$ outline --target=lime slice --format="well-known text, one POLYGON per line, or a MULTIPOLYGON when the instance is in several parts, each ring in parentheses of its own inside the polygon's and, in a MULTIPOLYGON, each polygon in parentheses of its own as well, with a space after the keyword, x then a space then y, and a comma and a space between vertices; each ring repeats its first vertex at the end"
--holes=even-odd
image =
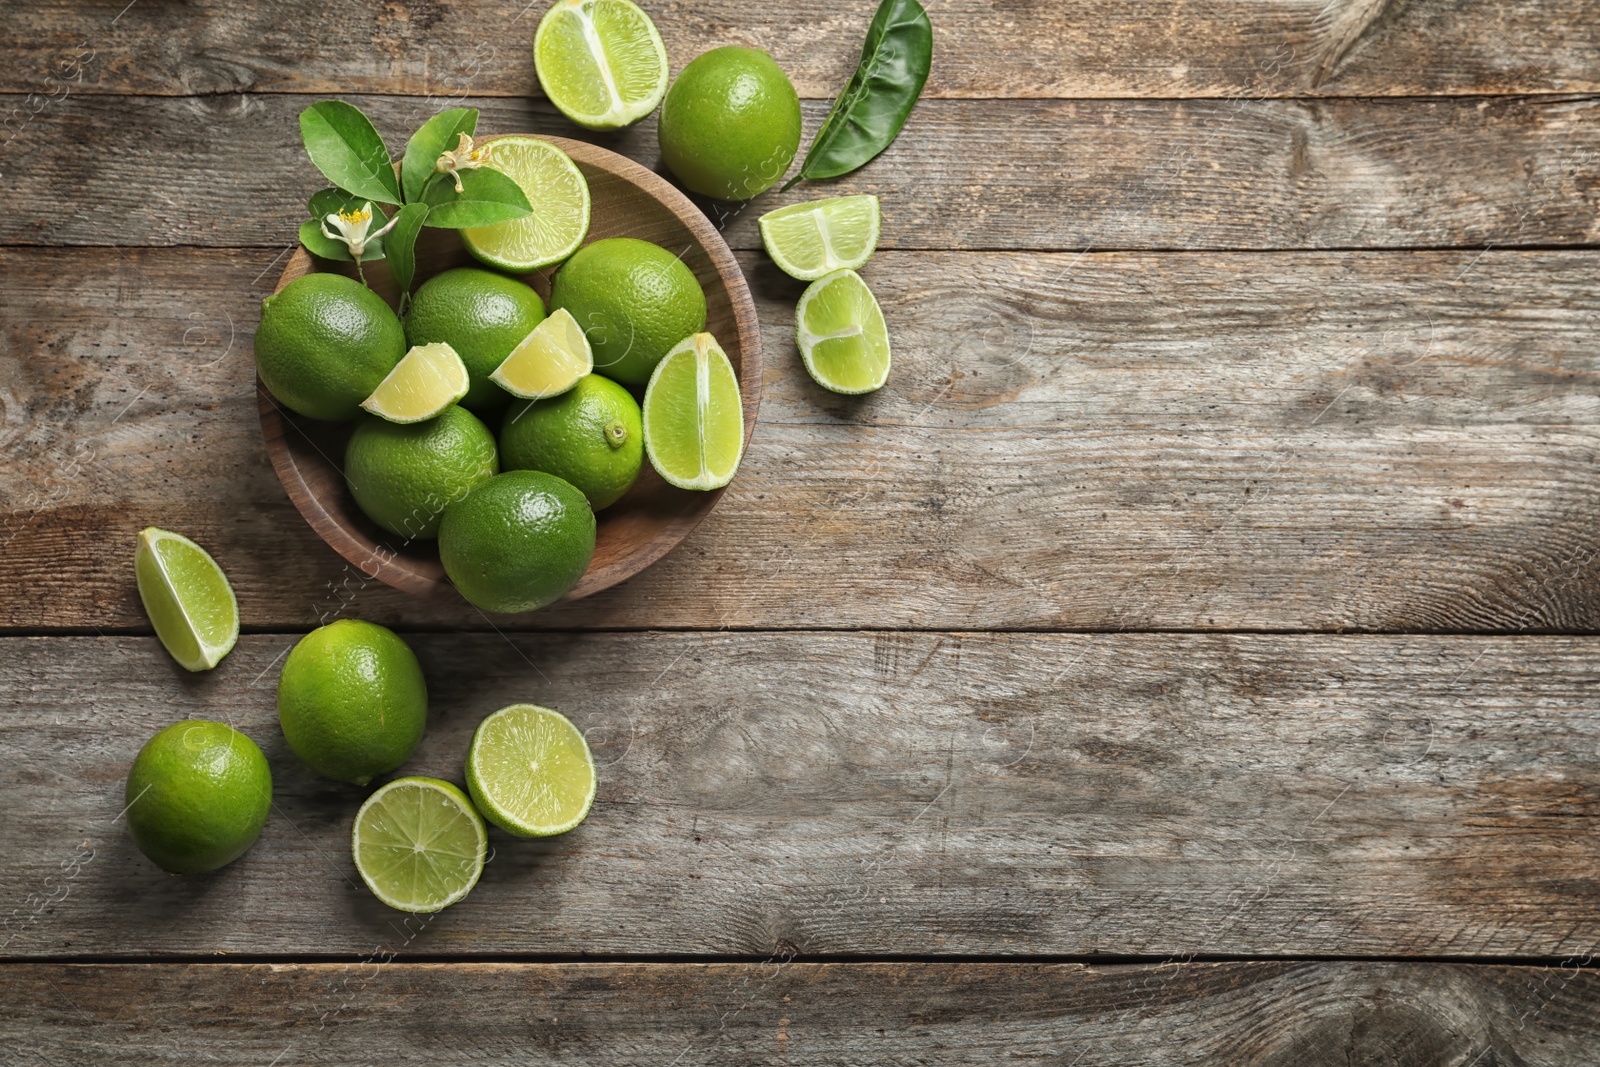
POLYGON ((697 333, 674 346, 656 367, 647 386, 642 407, 645 449, 652 466, 669 483, 683 489, 710 490, 729 484, 741 460, 744 432, 741 397, 737 377, 727 356, 709 333, 697 333))
POLYGON ((837 269, 856 269, 865 264, 875 250, 880 232, 879 198, 870 194, 826 199, 784 207, 760 216, 759 227, 764 245, 776 265, 786 273, 800 280, 813 281, 837 269))
POLYGON ((205 550, 184 536, 151 526, 139 532, 135 557, 136 582, 141 599, 160 641, 177 662, 189 671, 212 669, 235 646, 239 633, 239 616, 236 598, 221 568, 205 550))
POLYGON ((488 836, 482 819, 465 794, 451 783, 427 777, 407 777, 391 781, 374 792, 358 810, 352 835, 352 854, 357 869, 372 892, 389 907, 408 912, 436 912, 462 899, 476 884, 485 865, 488 836))
POLYGON ((451 345, 441 342, 413 346, 360 407, 390 422, 404 424, 421 422, 435 417, 464 397, 470 387, 470 378, 464 363, 451 345))
POLYGON ((817 383, 836 393, 864 395, 884 385, 890 369, 890 345, 886 323, 878 303, 864 281, 851 269, 838 270, 815 281, 805 290, 797 308, 796 340, 807 370, 817 383))
POLYGON ((596 790, 596 771, 587 744, 578 729, 558 711, 530 704, 517 704, 500 709, 483 720, 475 732, 466 759, 466 783, 476 805, 487 819, 511 834, 523 837, 545 837, 567 832, 582 822, 592 805, 596 790))
POLYGON ((566 393, 593 370, 592 348, 584 332, 568 310, 561 308, 554 311, 530 332, 489 377, 514 396, 525 399, 543 399, 566 393))
POLYGON ((516 180, 527 196, 533 212, 527 216, 486 227, 459 230, 468 251, 487 264, 513 272, 530 272, 563 261, 581 245, 589 230, 591 202, 588 184, 574 162, 556 146, 534 137, 508 135, 492 139, 491 166, 516 180))
POLYGON ((625 127, 647 116, 660 103, 668 84, 667 54, 661 38, 651 19, 630 0, 561 0, 544 15, 535 35, 534 54, 537 75, 547 96, 570 120, 589 129, 605 131, 625 127))

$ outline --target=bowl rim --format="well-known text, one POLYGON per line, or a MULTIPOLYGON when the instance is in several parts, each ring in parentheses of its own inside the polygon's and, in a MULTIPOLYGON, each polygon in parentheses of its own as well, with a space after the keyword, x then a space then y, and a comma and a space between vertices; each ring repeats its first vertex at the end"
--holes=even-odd
MULTIPOLYGON (((763 381, 763 361, 759 323, 750 287, 731 249, 707 216, 689 197, 665 178, 631 158, 589 142, 553 135, 507 132, 481 141, 486 144, 503 137, 527 137, 546 141, 563 150, 573 161, 615 174, 659 202, 682 223, 707 256, 728 297, 738 341, 739 361, 737 373, 745 424, 744 445, 747 452, 759 413, 763 381)), ((365 576, 410 594, 421 596, 459 595, 439 563, 405 557, 329 510, 313 490, 286 440, 290 432, 305 434, 292 415, 281 408, 256 375, 259 425, 274 472, 298 512, 326 544, 365 576)), ((681 543, 713 510, 726 488, 693 494, 703 499, 687 514, 676 516, 658 534, 633 551, 598 568, 591 566, 576 585, 557 601, 576 600, 607 589, 649 568, 681 543)), ((275 282, 274 295, 295 279, 319 271, 318 263, 303 245, 298 245, 275 282)), ((312 441, 314 447, 332 467, 343 467, 312 441)))

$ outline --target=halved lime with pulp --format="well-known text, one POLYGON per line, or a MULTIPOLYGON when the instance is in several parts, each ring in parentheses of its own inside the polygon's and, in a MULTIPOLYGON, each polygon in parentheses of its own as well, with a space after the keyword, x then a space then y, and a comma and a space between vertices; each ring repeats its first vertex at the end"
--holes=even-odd
POLYGON ((487 852, 487 833, 482 819, 466 795, 453 784, 429 777, 406 777, 387 783, 372 794, 358 811, 352 835, 352 854, 356 866, 366 884, 382 902, 398 910, 421 913, 438 911, 462 899, 476 884, 482 872, 487 852))
POLYGON ((876 299, 860 276, 850 269, 840 269, 813 282, 803 294, 796 311, 797 344, 808 372, 823 387, 842 394, 864 394, 883 386, 890 370, 890 345, 886 323, 876 299))
POLYGON ((542 399, 565 393, 593 370, 592 348, 582 328, 566 308, 558 308, 534 328, 489 377, 515 396, 525 399, 542 399))
POLYGON ((737 378, 730 361, 711 334, 702 332, 685 339, 668 352, 652 373, 642 407, 645 450, 652 465, 666 482, 683 489, 710 490, 729 484, 742 457, 744 430, 741 395, 737 378))
POLYGON ((880 235, 880 214, 878 197, 871 195, 858 195, 818 200, 777 209, 760 217, 759 226, 765 248, 778 267, 798 280, 813 281, 837 269, 856 269, 865 264, 875 250, 880 235))
POLYGON ((239 633, 239 615, 235 594, 218 564, 206 551, 185 536, 150 526, 139 533, 135 557, 136 581, 141 600, 161 643, 179 664, 191 672, 212 669, 235 646, 239 633))
POLYGON ((592 130, 615 130, 643 119, 660 103, 668 84, 667 54, 661 38, 651 19, 630 0, 560 0, 542 18, 533 43, 536 72, 547 96, 570 120, 592 130))
POLYGON ((592 805, 596 790, 596 771, 586 741, 574 725, 557 711, 531 704, 517 704, 500 709, 483 720, 475 732, 466 760, 466 781, 474 802, 487 819, 514 836, 545 837, 567 832, 581 823, 592 805))
POLYGON ((486 143, 491 147, 490 166, 517 181, 533 208, 529 215, 490 226, 460 230, 463 244, 477 259, 511 272, 527 272, 562 262, 582 244, 590 225, 591 194, 582 173, 566 154, 547 141, 525 136, 500 136, 486 143))
POLYGON ((471 385, 467 368, 454 348, 449 343, 437 342, 412 347, 360 407, 390 422, 404 424, 421 422, 435 417, 464 397, 471 385))

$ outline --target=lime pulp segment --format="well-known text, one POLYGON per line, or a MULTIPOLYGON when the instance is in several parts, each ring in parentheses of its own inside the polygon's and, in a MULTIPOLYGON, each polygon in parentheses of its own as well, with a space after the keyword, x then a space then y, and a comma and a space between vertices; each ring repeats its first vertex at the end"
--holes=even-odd
POLYGON ((515 396, 525 399, 543 399, 565 393, 593 370, 592 348, 583 330, 568 310, 559 307, 534 328, 489 377, 515 396))
POLYGON ((877 301, 861 277, 852 270, 844 269, 825 275, 806 288, 797 308, 796 340, 808 373, 823 387, 842 394, 861 394, 875 391, 885 383, 890 369, 890 344, 886 323, 877 301))
POLYGON ((524 837, 544 837, 563 833, 577 826, 589 812, 596 792, 596 770, 586 742, 576 727, 559 712, 529 703, 505 707, 485 718, 476 731, 468 753, 466 772, 469 791, 484 816, 507 832, 524 837))
POLYGON ((642 407, 645 450, 652 465, 666 482, 683 489, 708 490, 728 485, 737 469, 742 455, 744 429, 741 396, 737 377, 729 359, 710 333, 697 333, 676 345, 655 368, 647 387, 642 407))
POLYGON ((368 798, 357 814, 352 835, 352 852, 356 867, 369 888, 384 903, 401 911, 435 912, 462 899, 478 881, 484 867, 487 850, 487 833, 482 819, 462 791, 450 783, 426 777, 405 777, 385 784, 368 798))
POLYGON ((446 342, 413 346, 402 359, 362 404, 362 408, 391 422, 406 424, 420 422, 435 417, 465 396, 470 385, 468 371, 454 348, 446 342))
POLYGON ((865 264, 875 250, 879 238, 881 221, 878 197, 871 194, 823 199, 781 208, 761 216, 759 226, 764 245, 776 265, 796 279, 812 281, 837 269, 856 269, 865 264))
POLYGON ((508 271, 525 272, 540 269, 565 260, 581 245, 589 230, 591 202, 588 184, 574 162, 556 146, 538 138, 510 135, 489 139, 490 165, 515 180, 527 196, 532 209, 530 215, 485 227, 461 229, 464 246, 480 260, 508 271))
POLYGON ((161 643, 179 664, 191 672, 212 669, 235 646, 239 633, 239 616, 236 598, 221 568, 207 552, 185 536, 150 526, 139 533, 135 556, 136 580, 141 600, 161 643))
POLYGON ((537 74, 547 96, 573 122, 593 130, 614 130, 631 124, 647 116, 660 102, 667 88, 668 70, 665 46, 651 19, 630 0, 560 0, 542 19, 535 36, 534 53, 537 74))

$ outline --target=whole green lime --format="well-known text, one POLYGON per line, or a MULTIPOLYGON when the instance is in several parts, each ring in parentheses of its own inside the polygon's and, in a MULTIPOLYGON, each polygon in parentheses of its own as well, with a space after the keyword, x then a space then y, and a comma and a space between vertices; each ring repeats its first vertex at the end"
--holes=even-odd
POLYGON ((626 384, 644 385, 656 365, 676 343, 702 329, 707 315, 705 293, 691 270, 678 257, 658 245, 632 238, 611 238, 593 242, 576 252, 554 276, 551 298, 551 309, 566 308, 590 339, 596 372, 626 384))
POLYGON ((348 444, 345 456, 345 476, 350 492, 364 513, 381 527, 408 540, 435 538, 444 508, 464 496, 473 486, 499 472, 498 454, 493 434, 475 415, 458 406, 451 406, 435 418, 418 423, 398 424, 370 416, 359 424, 348 444))
POLYGON ((361 785, 405 762, 423 735, 427 711, 426 685, 417 658, 401 638, 383 626, 356 620, 339 620, 306 634, 289 653, 281 672, 278 691, 279 720, 290 747, 314 771, 329 778, 361 785))
POLYGON ((141 748, 129 772, 124 799, 128 822, 136 845, 150 859, 169 873, 199 873, 222 867, 242 855, 257 839, 267 818, 273 796, 270 769, 259 747, 248 737, 224 723, 186 719, 160 730, 141 748))
POLYGON ((558 599, 580 580, 594 552, 596 519, 581 491, 555 475, 539 471, 519 470, 502 473, 479 484, 463 499, 447 508, 439 532, 440 557, 447 575, 466 599, 486 612, 513 613, 535 610, 558 599))
POLYGON ((766 50, 729 46, 710 50, 690 62, 671 85, 662 106, 658 130, 660 148, 666 165, 690 191, 720 199, 745 201, 779 182, 795 156, 801 139, 801 111, 797 93, 788 78, 766 50))
POLYGON ((408 348, 401 324, 389 306, 369 289, 350 278, 334 273, 311 273, 292 282, 280 292, 263 300, 261 319, 253 342, 257 371, 268 391, 282 404, 297 413, 318 420, 341 421, 356 417, 363 402, 401 359, 408 348))
POLYGON ((468 370, 471 387, 461 403, 478 412, 498 411, 510 397, 488 377, 546 316, 545 304, 534 290, 518 280, 478 268, 463 267, 441 272, 416 289, 405 323, 405 337, 411 346, 445 341, 453 346, 468 370))
POLYGON ((598 374, 588 374, 567 392, 549 399, 515 403, 508 410, 500 432, 506 469, 538 470, 558 476, 579 489, 596 512, 618 501, 635 481, 643 463, 643 433, 640 407, 625 388, 598 374))

